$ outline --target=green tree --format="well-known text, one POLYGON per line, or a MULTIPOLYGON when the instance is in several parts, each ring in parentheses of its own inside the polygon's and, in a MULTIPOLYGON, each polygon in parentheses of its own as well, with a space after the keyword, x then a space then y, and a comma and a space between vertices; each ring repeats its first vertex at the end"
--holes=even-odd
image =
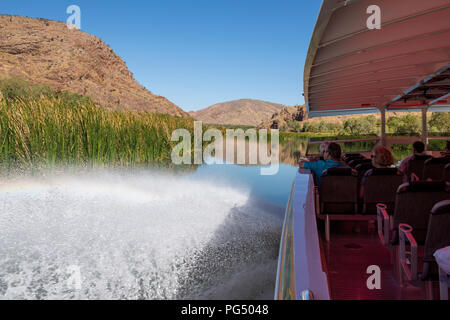
POLYGON ((288 124, 288 125, 291 131, 296 132, 300 132, 302 131, 302 127, 300 122, 298 121, 293 121, 288 124))
POLYGON ((355 118, 351 118, 344 121, 344 125, 343 125, 345 133, 350 134, 356 134, 357 128, 357 121, 355 118))
POLYGON ((432 132, 446 133, 450 133, 450 112, 434 112, 431 117, 430 122, 429 120, 429 125, 432 132))
POLYGON ((420 120, 418 116, 411 114, 409 114, 402 118, 403 122, 403 127, 401 127, 402 131, 405 133, 417 133, 421 132, 421 129, 420 120))
POLYGON ((421 127, 420 120, 418 116, 411 114, 402 117, 398 117, 394 116, 389 118, 387 122, 387 125, 391 133, 401 135, 412 134, 416 134, 421 132, 421 127))

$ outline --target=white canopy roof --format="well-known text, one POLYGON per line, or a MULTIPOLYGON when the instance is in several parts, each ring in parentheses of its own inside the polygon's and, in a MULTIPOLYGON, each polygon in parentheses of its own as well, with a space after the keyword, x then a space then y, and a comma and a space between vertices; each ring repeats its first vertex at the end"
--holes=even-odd
POLYGON ((304 93, 308 111, 310 116, 318 116, 375 112, 384 107, 387 111, 414 111, 430 106, 430 111, 450 111, 450 0, 324 0, 311 41, 305 66, 304 83, 304 93), (370 5, 377 5, 381 10, 381 29, 368 29, 367 22, 370 16, 367 10, 370 5))

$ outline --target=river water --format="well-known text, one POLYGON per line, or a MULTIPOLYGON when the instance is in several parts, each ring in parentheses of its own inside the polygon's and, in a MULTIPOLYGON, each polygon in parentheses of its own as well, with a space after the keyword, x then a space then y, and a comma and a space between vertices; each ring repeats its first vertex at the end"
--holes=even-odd
POLYGON ((205 165, 175 172, 162 169, 136 169, 54 170, 46 174, 12 176, 0 182, 0 299, 272 299, 274 295, 278 254, 285 208, 297 169, 298 157, 305 155, 307 142, 304 138, 283 141, 280 151, 281 163, 277 175, 261 176, 260 166, 220 165, 205 165))
POLYGON ((284 209, 296 168, 289 165, 282 165, 277 176, 260 176, 258 167, 227 165, 201 166, 191 173, 177 174, 151 170, 104 170, 76 173, 61 173, 35 177, 17 177, 0 184, 0 299, 269 299, 273 298, 279 245, 284 209))

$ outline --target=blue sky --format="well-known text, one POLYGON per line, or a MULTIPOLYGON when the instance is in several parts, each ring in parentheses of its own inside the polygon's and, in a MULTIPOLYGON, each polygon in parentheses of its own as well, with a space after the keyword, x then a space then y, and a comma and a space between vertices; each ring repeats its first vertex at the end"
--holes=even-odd
POLYGON ((202 109, 216 103, 245 98, 257 99, 289 105, 304 104, 302 79, 304 63, 310 39, 321 4, 320 0, 174 0, 85 1, 45 0, 36 1, 8 0, 0 3, 0 13, 44 18, 62 21, 67 20, 66 8, 73 4, 80 6, 82 15, 82 31, 98 36, 121 56, 138 82, 156 94, 164 96, 187 111, 202 109))

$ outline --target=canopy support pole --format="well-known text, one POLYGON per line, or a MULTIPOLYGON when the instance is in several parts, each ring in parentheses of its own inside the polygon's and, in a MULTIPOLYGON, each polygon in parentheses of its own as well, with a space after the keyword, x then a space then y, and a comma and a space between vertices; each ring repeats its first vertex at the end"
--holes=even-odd
POLYGON ((427 118, 427 113, 429 106, 422 108, 422 141, 427 147, 428 145, 428 137, 427 118))
POLYGON ((381 144, 384 146, 386 146, 386 110, 383 106, 383 108, 380 108, 381 116, 381 144))

